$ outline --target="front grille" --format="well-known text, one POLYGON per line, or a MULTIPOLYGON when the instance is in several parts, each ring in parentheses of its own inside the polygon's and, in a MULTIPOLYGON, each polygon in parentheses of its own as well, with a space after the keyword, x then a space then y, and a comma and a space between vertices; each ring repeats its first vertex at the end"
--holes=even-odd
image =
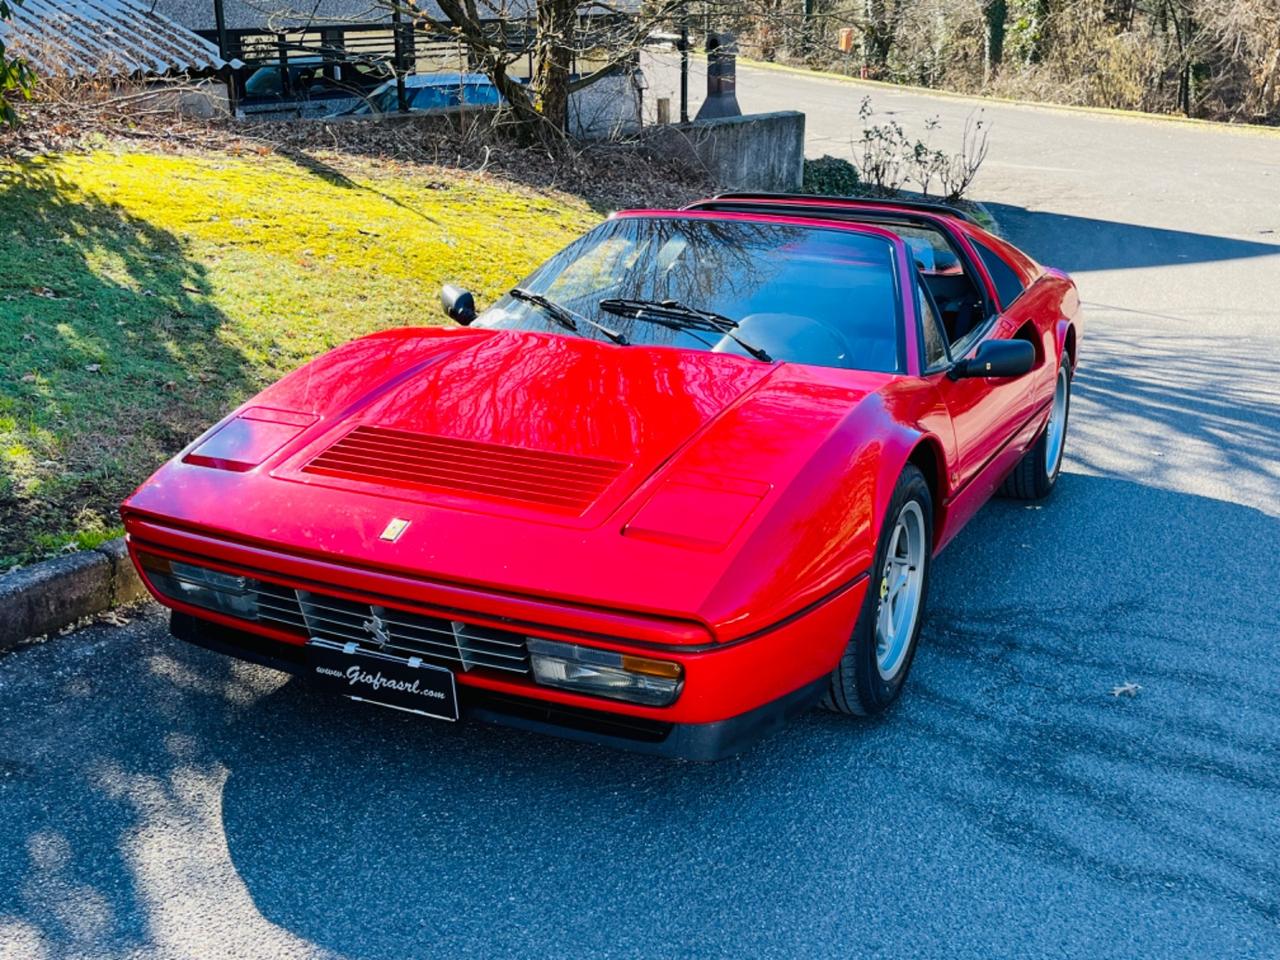
POLYGON ((302 470, 309 473, 417 488, 425 487, 525 501, 581 513, 594 503, 628 465, 614 461, 427 435, 364 425, 358 426, 314 458, 302 470))
POLYGON ((354 642, 365 648, 408 655, 466 671, 479 666, 526 675, 530 672, 524 636, 513 632, 417 614, 395 608, 366 603, 262 581, 251 581, 249 589, 257 599, 257 622, 274 625, 312 637, 340 643, 354 642))
MULTIPOLYGON (((471 686, 460 686, 457 693, 466 716, 497 722, 528 721, 580 730, 638 742, 661 743, 672 731, 672 723, 627 715, 567 706, 551 702, 513 696, 471 686)), ((171 631, 178 638, 219 652, 295 673, 304 672, 303 649, 290 644, 284 644, 175 611, 171 616, 171 631)))

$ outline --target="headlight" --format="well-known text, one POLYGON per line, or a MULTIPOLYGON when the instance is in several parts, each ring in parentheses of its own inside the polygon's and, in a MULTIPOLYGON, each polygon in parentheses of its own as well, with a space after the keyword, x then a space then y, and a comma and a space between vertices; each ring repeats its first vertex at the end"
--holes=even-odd
POLYGON ((666 706, 675 700, 681 688, 683 671, 680 663, 635 656, 594 648, 530 637, 526 641, 536 682, 543 685, 612 698, 650 706, 666 706))
POLYGON ((257 583, 245 577, 196 566, 145 553, 139 553, 140 562, 155 588, 169 598, 232 616, 252 620, 257 618, 257 597, 250 587, 257 583))

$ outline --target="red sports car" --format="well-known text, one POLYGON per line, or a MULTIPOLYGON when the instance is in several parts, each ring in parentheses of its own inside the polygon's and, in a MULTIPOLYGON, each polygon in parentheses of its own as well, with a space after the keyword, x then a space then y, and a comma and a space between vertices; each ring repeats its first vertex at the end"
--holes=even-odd
POLYGON ((1066 274, 1042 266, 952 209, 923 204, 732 193, 679 209, 619 213, 576 241, 479 314, 470 294, 447 286, 441 299, 456 328, 392 329, 353 341, 298 369, 230 414, 145 482, 122 507, 132 556, 155 597, 171 608, 174 635, 236 656, 289 669, 347 697, 449 720, 478 718, 671 756, 714 758, 734 752, 814 704, 858 716, 881 712, 897 697, 911 665, 924 614, 931 559, 998 488, 1024 499, 1048 495, 1059 473, 1081 326, 1078 294, 1066 274))

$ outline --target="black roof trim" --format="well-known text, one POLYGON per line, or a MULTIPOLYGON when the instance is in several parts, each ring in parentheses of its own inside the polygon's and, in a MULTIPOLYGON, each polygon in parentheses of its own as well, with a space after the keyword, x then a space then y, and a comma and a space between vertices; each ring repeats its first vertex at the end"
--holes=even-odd
POLYGON ((839 197, 794 193, 746 192, 720 193, 712 198, 697 201, 688 205, 683 209, 716 209, 722 205, 731 205, 738 208, 758 200, 768 204, 794 202, 835 207, 846 205, 893 208, 923 213, 950 216, 980 226, 976 218, 967 212, 940 202, 904 199, 857 197, 839 197))

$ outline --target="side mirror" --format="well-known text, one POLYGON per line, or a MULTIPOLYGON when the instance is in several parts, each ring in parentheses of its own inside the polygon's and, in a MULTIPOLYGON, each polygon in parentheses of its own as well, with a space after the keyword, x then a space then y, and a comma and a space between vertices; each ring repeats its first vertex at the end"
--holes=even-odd
POLYGON ((982 377, 987 378, 1011 378, 1020 376, 1030 371, 1035 363, 1035 348, 1028 340, 1010 340, 990 340, 982 343, 972 358, 958 361, 950 370, 951 379, 982 377))
POLYGON ((446 283, 441 290, 441 303, 444 313, 460 325, 468 326, 477 316, 473 295, 470 292, 446 283))

